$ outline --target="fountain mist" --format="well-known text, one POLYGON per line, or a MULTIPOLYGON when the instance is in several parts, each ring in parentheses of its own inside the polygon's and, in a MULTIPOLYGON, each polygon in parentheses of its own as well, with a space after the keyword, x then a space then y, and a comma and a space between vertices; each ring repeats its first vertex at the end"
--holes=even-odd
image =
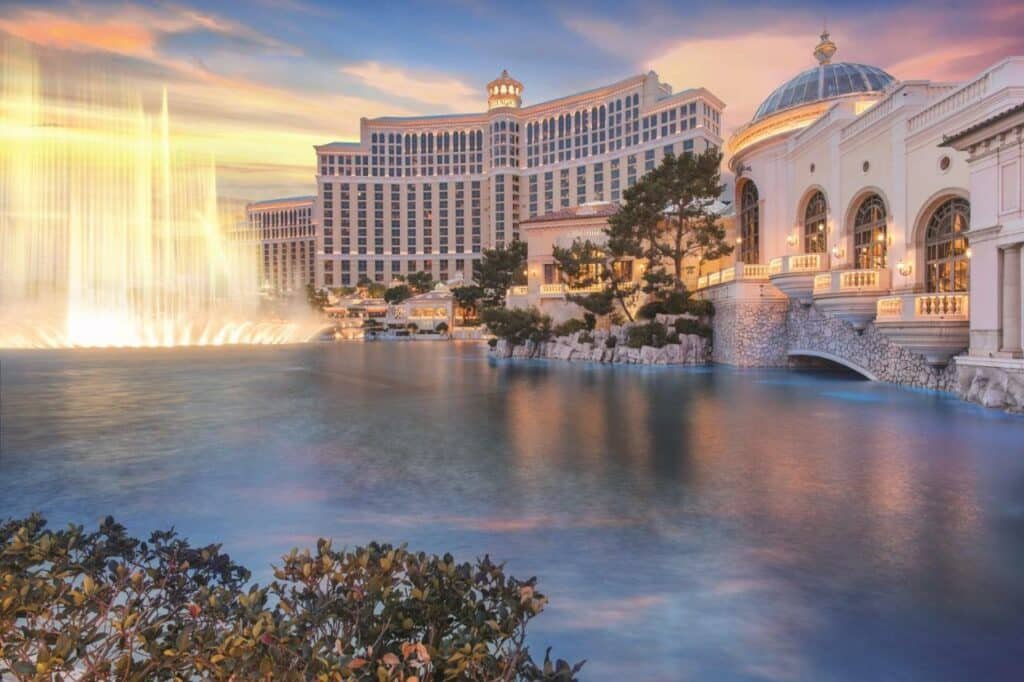
POLYGON ((230 229, 240 224, 218 208, 214 162, 185 158, 171 147, 166 92, 158 115, 147 113, 139 95, 118 84, 96 78, 76 82, 74 90, 56 93, 55 84, 44 80, 37 57, 20 43, 4 45, 0 80, 0 348, 213 345, 233 343, 286 343, 306 340, 315 332, 315 322, 273 319, 259 313, 257 245, 232 238, 230 229))

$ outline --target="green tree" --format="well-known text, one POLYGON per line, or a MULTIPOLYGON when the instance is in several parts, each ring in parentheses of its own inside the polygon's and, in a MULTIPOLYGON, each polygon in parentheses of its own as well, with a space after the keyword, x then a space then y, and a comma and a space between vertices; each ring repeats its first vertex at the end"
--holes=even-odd
POLYGON ((316 289, 312 283, 307 283, 306 288, 306 298, 307 302, 312 309, 321 313, 329 303, 327 292, 323 290, 316 289))
POLYGON ((479 286, 471 284, 453 288, 451 293, 459 309, 461 318, 464 320, 477 317, 479 305, 484 296, 484 290, 479 286))
POLYGON ((22 681, 60 679, 105 680, 274 680, 441 681, 457 679, 571 682, 583 664, 535 663, 525 643, 527 625, 548 603, 533 578, 523 581, 508 575, 486 556, 473 563, 459 563, 450 555, 437 556, 378 543, 336 551, 329 540, 319 539, 314 550, 291 550, 273 570, 274 580, 265 587, 250 582, 251 573, 222 552, 219 544, 194 547, 171 531, 156 531, 144 542, 130 536, 109 516, 94 533, 74 525, 52 532, 40 516, 0 523, 0 678, 22 681))
POLYGON ((397 304, 411 297, 413 294, 412 290, 408 284, 400 284, 399 285, 386 289, 383 295, 384 301, 390 304, 397 304))
POLYGON ((517 240, 504 247, 484 250, 481 259, 474 265, 473 278, 484 292, 483 301, 486 306, 503 306, 507 289, 514 285, 526 283, 527 279, 525 270, 527 253, 526 244, 517 240))
POLYGON ((601 291, 584 293, 568 293, 565 299, 578 305, 590 314, 600 316, 610 315, 617 304, 629 320, 633 319, 629 303, 637 294, 640 285, 632 279, 632 270, 634 259, 632 255, 612 253, 607 245, 599 246, 588 240, 576 240, 568 247, 553 246, 553 256, 558 266, 563 283, 572 288, 585 288, 599 285, 603 287, 601 291))
POLYGON ((365 275, 361 275, 358 280, 357 287, 362 293, 362 295, 371 298, 383 298, 385 292, 387 288, 383 283, 375 282, 365 275))
POLYGON ((499 338, 507 341, 514 346, 523 344, 527 341, 539 342, 549 340, 552 335, 552 322, 550 317, 542 314, 535 308, 525 309, 519 308, 485 307, 482 312, 482 319, 492 333, 499 338))
POLYGON ((414 293, 424 293, 432 290, 435 283, 430 273, 419 271, 420 272, 410 273, 407 278, 407 283, 414 293))
POLYGON ((714 149, 709 149, 701 154, 666 155, 661 164, 623 193, 624 203, 609 221, 608 250, 615 254, 640 256, 648 262, 644 276, 646 292, 660 294, 684 289, 684 261, 694 257, 701 263, 729 254, 733 248, 726 240, 725 230, 713 208, 723 189, 720 180, 721 153, 714 149))

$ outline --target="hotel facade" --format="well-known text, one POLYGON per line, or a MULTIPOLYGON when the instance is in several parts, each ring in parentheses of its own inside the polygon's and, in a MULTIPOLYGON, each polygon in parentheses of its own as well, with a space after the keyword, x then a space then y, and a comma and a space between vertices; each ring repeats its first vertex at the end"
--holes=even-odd
POLYGON ((701 295, 716 302, 714 360, 742 366, 783 366, 810 356, 842 363, 873 379, 954 392, 987 405, 1024 409, 1024 383, 1021 244, 1024 239, 1022 147, 1024 140, 1024 57, 1007 58, 964 82, 898 81, 877 67, 832 61, 837 48, 825 32, 813 53, 818 63, 770 93, 751 121, 732 134, 726 148, 729 167, 736 175, 734 205, 736 209, 735 262, 698 279, 701 295))
POLYGON ((259 283, 262 290, 268 293, 283 294, 301 290, 314 282, 316 237, 317 231, 314 216, 315 196, 301 196, 253 202, 246 205, 246 225, 242 237, 246 242, 256 243, 259 254, 259 283))
POLYGON ((468 280, 483 251, 520 238, 520 223, 538 216, 594 202, 619 202, 623 190, 657 165, 666 153, 700 152, 721 146, 720 127, 723 102, 702 87, 675 93, 652 72, 592 90, 534 105, 522 106, 523 85, 505 72, 487 86, 487 111, 480 113, 405 118, 389 117, 360 120, 360 142, 334 142, 317 147, 317 193, 313 218, 320 228, 316 236, 315 280, 318 287, 355 286, 362 278, 387 283, 396 276, 424 270, 442 282, 463 275, 468 280))

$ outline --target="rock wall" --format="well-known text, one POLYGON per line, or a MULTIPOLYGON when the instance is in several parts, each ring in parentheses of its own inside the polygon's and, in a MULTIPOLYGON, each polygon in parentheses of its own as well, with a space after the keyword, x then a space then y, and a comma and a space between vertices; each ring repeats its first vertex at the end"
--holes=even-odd
POLYGON ((789 351, 811 351, 832 356, 870 375, 877 380, 912 387, 952 392, 957 391, 957 374, 954 359, 944 367, 935 367, 927 363, 924 357, 893 343, 870 324, 859 334, 849 323, 824 315, 812 306, 806 307, 796 303, 790 307, 787 319, 787 343, 789 351))
POLYGON ((788 301, 742 301, 724 300, 715 302, 715 314, 712 321, 714 348, 712 358, 715 362, 743 367, 778 367, 787 365, 787 321, 788 301))
POLYGON ((713 320, 714 340, 713 361, 745 367, 774 367, 791 365, 789 354, 800 351, 841 362, 877 380, 913 387, 953 392, 957 392, 959 384, 954 360, 942 369, 928 364, 923 357, 893 343, 869 325, 862 333, 856 332, 849 323, 824 315, 812 306, 773 300, 769 301, 721 301, 716 304, 716 314, 713 320))
POLYGON ((981 366, 970 364, 970 359, 966 359, 957 369, 958 377, 958 393, 962 399, 991 408, 997 408, 1024 414, 1024 373, 1011 372, 999 367, 981 366))
POLYGON ((626 337, 622 327, 614 327, 609 330, 599 330, 592 332, 593 342, 579 342, 580 332, 541 343, 528 342, 524 345, 512 346, 505 340, 499 340, 491 351, 494 356, 500 358, 530 358, 625 364, 644 364, 659 365, 680 364, 693 365, 706 364, 710 358, 710 345, 707 339, 697 335, 681 335, 678 343, 665 345, 659 348, 644 346, 640 348, 631 348, 620 342, 611 348, 607 347, 606 341, 611 335, 619 339, 626 337))

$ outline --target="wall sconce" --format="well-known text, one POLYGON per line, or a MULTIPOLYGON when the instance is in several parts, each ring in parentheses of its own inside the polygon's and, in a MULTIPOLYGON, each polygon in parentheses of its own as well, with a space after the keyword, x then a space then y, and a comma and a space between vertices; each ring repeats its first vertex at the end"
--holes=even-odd
POLYGON ((965 256, 968 260, 972 258, 972 250, 969 246, 965 251, 965 256))
POLYGON ((787 236, 786 241, 789 246, 792 247, 797 246, 798 238, 796 234, 791 234, 787 236))
POLYGON ((845 256, 845 250, 841 247, 837 245, 832 248, 832 256, 838 260, 842 260, 845 256))
POLYGON ((741 236, 737 236, 739 237, 736 237, 735 242, 737 245, 741 245, 743 241, 743 239, 741 236))
POLYGON ((913 269, 912 265, 901 260, 897 264, 897 269, 899 274, 904 277, 909 277, 911 274, 913 269))

